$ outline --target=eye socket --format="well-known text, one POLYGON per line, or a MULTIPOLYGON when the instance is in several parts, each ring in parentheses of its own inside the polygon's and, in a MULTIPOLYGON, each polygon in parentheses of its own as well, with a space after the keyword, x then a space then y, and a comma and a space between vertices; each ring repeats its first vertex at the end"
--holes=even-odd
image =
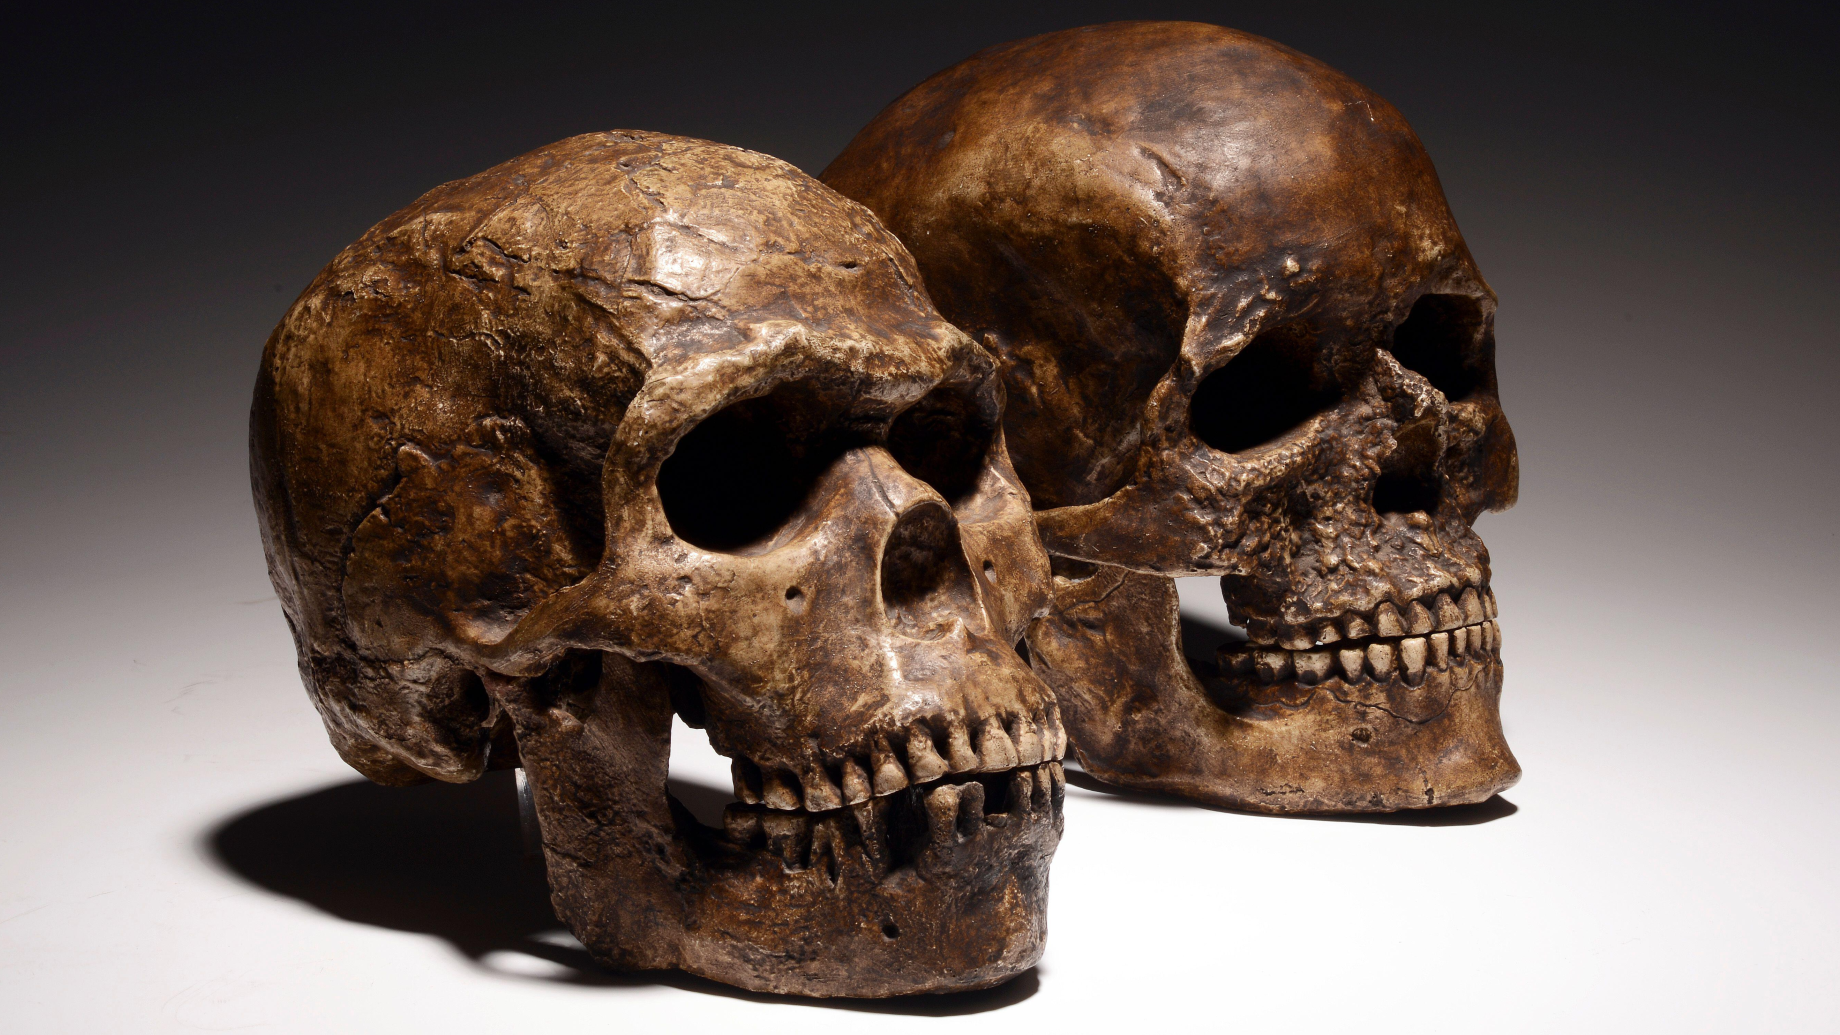
POLYGON ((1471 396, 1482 383, 1483 377, 1477 365, 1483 317, 1480 303, 1475 299, 1460 295, 1428 294, 1418 299, 1406 320, 1395 329, 1389 350, 1402 365, 1422 375, 1450 401, 1459 401, 1471 396))
POLYGON ((723 552, 745 552, 766 542, 796 514, 807 499, 815 482, 843 450, 837 440, 820 434, 800 433, 780 392, 731 405, 704 420, 681 438, 658 472, 657 487, 667 520, 678 537, 702 549, 723 552))
POLYGON ((995 434, 995 420, 984 412, 975 396, 963 389, 937 388, 900 415, 890 427, 886 447, 905 470, 928 483, 955 508, 975 490, 995 434))
POLYGON ((1341 391, 1318 362, 1320 349, 1306 326, 1291 323, 1260 334, 1223 367, 1205 377, 1191 400, 1190 422, 1193 433, 1209 447, 1226 452, 1239 452, 1273 441, 1336 404, 1341 391))

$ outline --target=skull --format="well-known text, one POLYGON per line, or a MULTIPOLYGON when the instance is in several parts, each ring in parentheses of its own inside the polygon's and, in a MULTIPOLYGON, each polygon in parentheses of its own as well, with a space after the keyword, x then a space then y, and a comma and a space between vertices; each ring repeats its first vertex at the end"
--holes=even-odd
POLYGON ((1063 734, 1055 701, 1018 651, 1025 628, 1050 604, 1049 564, 1000 431, 1001 382, 990 356, 932 310, 907 252, 868 212, 780 161, 735 148, 652 134, 578 136, 434 191, 374 228, 332 262, 284 318, 265 351, 252 419, 252 471, 272 575, 297 641, 304 679, 342 757, 377 782, 468 781, 490 766, 522 766, 530 780, 558 914, 597 958, 620 969, 676 968, 752 989, 815 995, 873 996, 991 986, 1033 965, 1042 950, 1048 866, 1061 831, 1063 734), (673 710, 733 760, 736 797, 720 831, 701 824, 666 791, 673 710))
POLYGON ((1498 401, 1493 355, 1494 296, 1477 271, 1419 141, 1392 106, 1326 66, 1258 37, 1194 23, 1123 23, 1062 32, 992 48, 928 80, 883 111, 823 175, 827 183, 871 208, 910 245, 940 311, 999 355, 1008 390, 1008 441, 1054 564, 1055 608, 1028 635, 1035 670, 1055 689, 1082 765, 1097 779, 1261 811, 1379 811, 1484 800, 1519 777, 1499 724, 1500 644, 1486 550, 1471 526, 1482 510, 1511 506, 1519 479, 1514 442, 1498 401), (1173 576, 1218 575, 1231 617, 1249 638, 1195 664, 1185 659, 1173 576))

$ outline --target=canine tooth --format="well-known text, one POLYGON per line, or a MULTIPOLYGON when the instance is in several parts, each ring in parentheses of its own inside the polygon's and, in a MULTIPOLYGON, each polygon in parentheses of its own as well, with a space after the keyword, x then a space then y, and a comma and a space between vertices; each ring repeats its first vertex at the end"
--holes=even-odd
POLYGON ((1015 768, 1018 764, 1018 750, 998 719, 994 717, 986 721, 980 733, 978 749, 978 768, 986 772, 1000 772, 1015 768))
POLYGON ((1412 635, 1422 635, 1433 631, 1433 615, 1420 601, 1413 601, 1408 606, 1404 615, 1407 632, 1412 635))
POLYGON ((936 843, 951 843, 955 838, 959 806, 960 788, 956 785, 938 785, 925 793, 925 807, 931 839, 936 843))
POLYGON ((811 817, 803 813, 770 813, 762 814, 761 821, 766 838, 768 850, 780 856, 789 869, 803 867, 810 853, 811 833, 811 817))
POLYGON ((1375 622, 1375 631, 1378 636, 1386 638, 1397 638, 1405 635, 1405 627, 1396 608, 1390 602, 1382 604, 1376 611, 1375 622))
POLYGON ((1344 680, 1348 682, 1359 681, 1363 676, 1363 668, 1366 658, 1366 652, 1359 648, 1346 648, 1339 651, 1337 656, 1343 673, 1344 680))
POLYGON ((948 749, 946 758, 951 772, 957 773, 976 770, 979 765, 978 757, 970 742, 968 731, 962 721, 952 719, 948 724, 948 749))
POLYGON ((1473 634, 1479 631, 1468 628, 1459 628, 1444 634, 1449 637, 1451 654, 1460 659, 1469 653, 1470 649, 1469 643, 1473 634))
POLYGON ((1342 637, 1341 633, 1332 622, 1325 622, 1318 627, 1316 635, 1316 644, 1329 644, 1339 641, 1342 637))
POLYGON ((724 829, 729 839, 743 845, 750 843, 754 837, 762 832, 762 822, 761 815, 757 810, 741 808, 731 804, 725 808, 723 818, 724 829))
POLYGON ((1373 635, 1373 629, 1363 616, 1351 614, 1345 618, 1344 623, 1347 638, 1353 640, 1365 639, 1373 635))
POLYGON ((1051 782, 1051 799, 1054 806, 1059 807, 1064 799, 1066 781, 1062 764, 1058 762, 1053 762, 1044 767, 1048 771, 1051 782))
POLYGON ((1287 651, 1262 650, 1255 653, 1256 669, 1262 681, 1270 683, 1289 676, 1292 671, 1291 654, 1287 651))
POLYGON ((759 804, 761 800, 761 772, 750 759, 738 757, 731 760, 731 774, 736 798, 746 804, 759 804))
POLYGON ((1476 625, 1486 620, 1487 616, 1479 595, 1473 586, 1464 590, 1458 605, 1464 616, 1464 625, 1476 625))
POLYGON ((910 728, 907 744, 908 767, 913 783, 925 783, 938 779, 949 771, 946 762, 938 754, 933 744, 930 733, 923 725, 916 724, 910 728))
POLYGON ((1407 684, 1416 686, 1425 678, 1425 664, 1427 652, 1427 645, 1425 637, 1413 637, 1401 640, 1399 646, 1399 655, 1407 684))
POLYGON ((1050 705, 1047 725, 1044 729, 1044 753, 1048 758, 1057 760, 1064 757, 1068 744, 1068 738, 1063 725, 1058 703, 1050 705), (1053 745, 1048 744, 1051 738, 1053 745))
POLYGON ((877 796, 889 795, 910 785, 907 773, 884 739, 877 738, 871 749, 871 768, 873 772, 873 793, 877 796))
POLYGON ((1452 634, 1447 632, 1437 632, 1428 637, 1429 655, 1429 665, 1433 668, 1441 670, 1447 668, 1450 660, 1450 651, 1452 634))
POLYGON ((1015 722, 1014 741, 1019 765, 1036 765, 1043 761, 1042 742, 1036 725, 1028 716, 1019 716, 1015 722))
POLYGON ((838 788, 831 780, 821 763, 814 763, 804 776, 804 803, 808 812, 822 812, 841 807, 843 800, 838 788))
POLYGON ((1034 808, 1035 780, 1028 770, 1017 770, 1012 774, 1009 785, 1010 811, 1012 815, 1025 815, 1034 808))
POLYGON ((974 781, 960 786, 960 796, 957 823, 960 833, 967 835, 974 834, 984 826, 985 804, 985 789, 981 782, 974 781))
POLYGON ((1498 618, 1498 607, 1495 595, 1491 589, 1487 589, 1483 591, 1483 602, 1486 617, 1492 620, 1498 618))
POLYGON ((1288 628, 1279 639, 1279 645, 1288 650, 1307 650, 1314 646, 1316 642, 1314 637, 1308 632, 1300 628, 1288 628))
POLYGON ((795 811, 801 808, 801 798, 797 783, 790 773, 779 770, 771 770, 763 774, 762 801, 770 808, 786 811, 795 811))
POLYGON ((1396 653, 1393 644, 1376 643, 1368 646, 1366 653, 1368 665, 1377 680, 1384 681, 1391 678, 1396 664, 1396 653))
POLYGON ((1297 652, 1292 656, 1298 682, 1310 686, 1316 685, 1329 676, 1333 662, 1330 651, 1297 652))
POLYGON ((846 757, 842 765, 842 792, 844 803, 855 804, 868 800, 872 795, 872 786, 868 775, 860 763, 853 757, 846 757))

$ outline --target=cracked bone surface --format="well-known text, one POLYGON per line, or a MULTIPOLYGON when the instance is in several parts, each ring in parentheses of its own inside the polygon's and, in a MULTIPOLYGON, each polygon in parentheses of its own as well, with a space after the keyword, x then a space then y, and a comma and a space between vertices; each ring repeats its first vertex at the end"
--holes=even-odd
POLYGON ((991 986, 1032 967, 1042 953, 1049 864, 1062 828, 1062 712, 1016 648, 1029 624, 1050 606, 1050 569, 999 428, 1000 381, 992 358, 930 307, 909 254, 867 211, 780 161, 735 148, 643 132, 577 136, 433 191, 378 225, 333 261, 286 315, 265 351, 252 416, 252 474, 272 576, 295 635, 306 684, 342 757, 377 782, 467 781, 489 767, 522 766, 529 779, 557 913, 597 958, 619 969, 676 968, 751 989, 821 996, 879 996, 991 986), (702 825, 666 791, 672 711, 733 760, 736 798, 720 830, 702 825))
POLYGON ((997 354, 1007 388, 1006 437, 1055 565, 1055 609, 1029 631, 1031 663, 1056 692, 1081 765, 1103 781, 1263 811, 1380 811, 1485 800, 1520 776, 1499 724, 1501 668, 1486 550, 1471 526, 1481 512, 1512 505, 1519 481, 1515 443, 1498 401, 1493 336, 1494 301, 1451 217, 1431 163, 1403 117, 1383 100, 1319 62, 1254 36, 1196 23, 1136 22, 1087 27, 994 47, 930 79, 888 106, 823 174, 826 182, 870 207, 911 247, 939 310, 997 354), (1184 658, 1173 577, 1218 575, 1230 614, 1251 641, 1221 660, 1184 658))

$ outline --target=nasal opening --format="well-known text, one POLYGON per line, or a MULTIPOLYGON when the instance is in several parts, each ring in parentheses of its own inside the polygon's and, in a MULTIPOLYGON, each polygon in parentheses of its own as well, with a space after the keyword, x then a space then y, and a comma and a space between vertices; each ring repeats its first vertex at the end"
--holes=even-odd
POLYGON ((1381 473, 1374 486, 1372 501, 1375 511, 1382 516, 1409 514, 1419 512, 1429 515, 1437 510, 1442 494, 1442 481, 1438 473, 1437 421, 1432 415, 1401 425, 1394 433, 1396 449, 1381 462, 1381 473))
POLYGON ((970 570, 961 545, 956 522, 949 510, 936 503, 926 503, 909 510, 898 521, 884 546, 880 582, 884 610, 898 633, 916 639, 937 639, 947 632, 953 620, 971 621, 978 607, 970 570))

